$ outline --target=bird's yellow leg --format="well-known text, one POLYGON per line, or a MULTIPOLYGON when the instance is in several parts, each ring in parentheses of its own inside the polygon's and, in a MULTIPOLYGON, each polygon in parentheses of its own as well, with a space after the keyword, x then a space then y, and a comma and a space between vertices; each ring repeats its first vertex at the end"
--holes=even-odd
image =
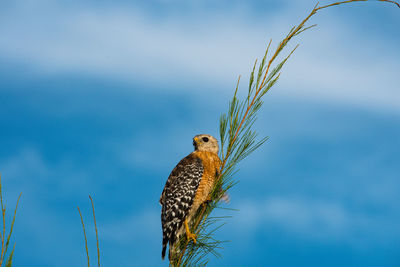
POLYGON ((197 238, 196 234, 195 234, 191 232, 190 231, 188 224, 187 219, 185 219, 184 223, 186 231, 186 235, 189 241, 191 238, 196 245, 196 236, 197 238))

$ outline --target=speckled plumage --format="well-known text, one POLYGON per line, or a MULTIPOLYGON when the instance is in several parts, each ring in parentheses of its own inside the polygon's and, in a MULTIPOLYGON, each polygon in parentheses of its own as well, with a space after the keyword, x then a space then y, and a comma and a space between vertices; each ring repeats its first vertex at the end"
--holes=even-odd
POLYGON ((166 248, 169 242, 170 250, 178 240, 180 235, 184 232, 183 224, 186 218, 190 226, 193 217, 200 205, 207 200, 209 194, 212 189, 220 167, 220 160, 218 156, 218 144, 216 139, 209 135, 199 135, 194 137, 194 143, 195 151, 184 158, 180 161, 170 174, 160 198, 160 203, 162 206, 161 218, 163 234, 163 241, 162 258, 165 257, 166 248))

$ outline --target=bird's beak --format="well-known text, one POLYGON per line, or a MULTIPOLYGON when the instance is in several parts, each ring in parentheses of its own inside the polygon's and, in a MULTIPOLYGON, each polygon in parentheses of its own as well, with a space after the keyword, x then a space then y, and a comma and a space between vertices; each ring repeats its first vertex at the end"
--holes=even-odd
POLYGON ((199 139, 196 137, 194 138, 193 139, 193 145, 195 150, 199 149, 198 148, 198 143, 199 139))

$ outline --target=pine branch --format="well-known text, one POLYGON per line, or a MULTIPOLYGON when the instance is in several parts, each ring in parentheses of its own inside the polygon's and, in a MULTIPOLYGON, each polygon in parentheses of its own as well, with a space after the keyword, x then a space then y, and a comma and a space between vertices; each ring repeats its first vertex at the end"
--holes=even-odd
MULTIPOLYGON (((238 182, 234 180, 233 176, 237 171, 237 164, 253 152, 268 140, 268 136, 257 141, 257 133, 253 128, 258 113, 263 103, 262 98, 276 83, 280 76, 282 68, 294 51, 297 49, 298 45, 280 62, 276 64, 275 62, 277 58, 291 40, 300 34, 316 25, 305 27, 306 22, 320 10, 330 7, 355 2, 366 2, 369 0, 348 0, 321 6, 317 3, 305 19, 302 20, 299 25, 293 27, 282 41, 278 45, 271 57, 267 61, 267 58, 272 40, 268 43, 266 51, 257 69, 257 59, 255 62, 250 75, 248 91, 247 97, 241 100, 237 99, 237 94, 239 86, 240 76, 232 99, 229 103, 227 114, 221 114, 219 128, 220 132, 222 165, 220 170, 220 174, 211 193, 211 199, 210 203, 201 207, 198 211, 194 219, 195 222, 192 230, 197 234, 197 243, 190 242, 184 235, 179 241, 177 248, 172 254, 170 261, 170 266, 182 266, 207 265, 207 257, 209 253, 219 255, 217 251, 223 241, 213 239, 213 233, 223 225, 220 218, 212 218, 209 216, 214 209, 219 207, 219 203, 223 195, 238 182)), ((400 9, 400 5, 397 1, 383 0, 378 0, 376 1, 391 3, 397 5, 400 9)))

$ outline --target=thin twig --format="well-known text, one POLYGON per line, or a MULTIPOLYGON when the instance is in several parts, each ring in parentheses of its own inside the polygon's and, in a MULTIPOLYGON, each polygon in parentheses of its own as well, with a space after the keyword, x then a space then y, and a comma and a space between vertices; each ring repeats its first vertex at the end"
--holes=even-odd
POLYGON ((89 199, 90 197, 93 212, 94 224, 95 225, 96 239, 97 250, 98 258, 98 267, 100 267, 100 253, 99 244, 98 233, 96 221, 94 206, 93 200, 91 196, 89 194, 89 199))
POLYGON ((90 267, 89 254, 88 250, 88 246, 86 234, 85 227, 82 215, 80 210, 79 207, 77 207, 81 220, 82 225, 83 229, 84 236, 85 242, 86 251, 87 259, 88 267, 90 267))
MULTIPOLYGON (((318 10, 329 7, 338 5, 346 3, 357 2, 365 2, 369 0, 348 0, 350 1, 346 1, 338 2, 334 3, 323 6, 317 8, 316 10, 318 10)), ((385 2, 392 3, 396 5, 400 8, 400 4, 398 2, 389 0, 377 0, 380 2, 385 2)))

